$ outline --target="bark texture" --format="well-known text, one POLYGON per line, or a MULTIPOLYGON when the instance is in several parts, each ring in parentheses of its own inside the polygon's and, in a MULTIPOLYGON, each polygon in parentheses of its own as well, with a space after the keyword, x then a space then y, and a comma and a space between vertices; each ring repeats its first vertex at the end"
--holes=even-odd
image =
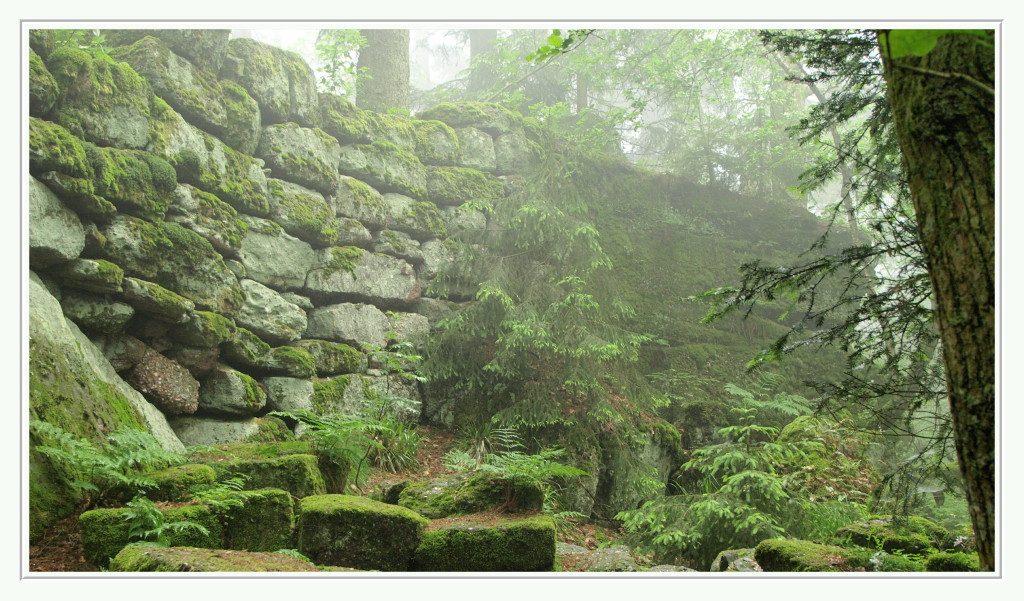
POLYGON ((962 34, 946 35, 923 57, 909 56, 891 60, 885 57, 889 95, 934 294, 943 349, 955 441, 983 570, 994 570, 995 562, 995 179, 994 53, 990 36, 987 46, 981 38, 962 34))
POLYGON ((358 71, 356 101, 360 108, 381 112, 386 112, 388 108, 410 109, 409 30, 372 29, 359 31, 366 40, 366 44, 360 51, 357 63, 358 71))

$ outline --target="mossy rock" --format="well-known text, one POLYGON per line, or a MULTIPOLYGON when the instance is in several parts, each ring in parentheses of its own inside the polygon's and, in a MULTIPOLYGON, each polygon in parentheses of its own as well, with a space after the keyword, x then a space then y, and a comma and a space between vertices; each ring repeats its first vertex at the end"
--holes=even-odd
POLYGON ((953 553, 941 552, 930 555, 925 561, 925 569, 929 572, 975 572, 979 570, 979 560, 976 553, 965 553, 955 552, 953 553))
POLYGON ((122 281, 122 292, 120 296, 137 310, 161 321, 177 324, 189 322, 196 305, 190 300, 155 283, 131 277, 125 277, 122 281))
POLYGON ((147 497, 155 501, 181 501, 190 499, 190 489, 198 485, 206 485, 213 484, 216 480, 216 472, 209 465, 195 464, 184 464, 148 473, 144 476, 157 484, 156 488, 147 493, 147 497))
POLYGON ((236 473, 248 476, 245 486, 246 491, 264 488, 276 488, 285 490, 296 497, 301 498, 313 495, 321 495, 327 492, 324 476, 319 467, 317 457, 306 454, 290 454, 266 459, 240 459, 228 461, 217 461, 209 464, 217 471, 219 477, 223 477, 236 473))
POLYGON ((323 340, 300 340, 293 343, 293 346, 304 349, 312 356, 317 375, 322 376, 357 373, 364 371, 367 363, 366 355, 355 348, 346 344, 323 340))
POLYGON ((306 378, 314 377, 316 373, 315 363, 311 354, 304 348, 289 346, 273 347, 257 368, 267 374, 293 377, 306 378))
POLYGON ((337 140, 322 130, 315 128, 304 128, 295 123, 285 123, 268 126, 263 131, 256 154, 264 160, 278 178, 294 182, 312 189, 326 195, 334 194, 339 183, 337 168, 341 148, 337 140))
MULTIPOLYGON (((308 189, 298 184, 276 179, 268 179, 269 200, 271 209, 271 217, 289 234, 309 243, 316 248, 337 245, 342 236, 341 225, 336 219, 334 210, 319 192, 308 189)), ((337 189, 336 181, 332 188, 337 189)))
POLYGON ((515 517, 474 516, 470 515, 432 523, 423 534, 423 541, 416 550, 413 566, 414 571, 453 572, 474 572, 478 571, 497 572, 509 571, 520 572, 551 571, 554 566, 556 544, 554 521, 550 516, 542 515, 515 517))
POLYGON ((115 61, 106 56, 95 56, 81 49, 65 46, 55 49, 46 62, 46 66, 59 85, 60 95, 56 108, 49 114, 52 120, 67 128, 73 135, 101 146, 129 149, 145 149, 154 133, 153 120, 159 104, 148 83, 127 64, 115 61))
POLYGON ((412 562, 414 553, 421 541, 423 532, 429 521, 411 510, 378 502, 367 498, 344 495, 320 495, 303 498, 297 526, 299 552, 321 564, 387 571, 408 571, 412 562))
POLYGON ((111 50, 113 59, 127 62, 150 83, 155 93, 189 121, 219 138, 240 152, 251 154, 255 151, 260 132, 260 108, 243 88, 231 81, 219 82, 214 73, 197 67, 171 50, 164 42, 156 37, 146 36, 131 45, 111 50))
POLYGON ((344 175, 348 175, 362 180, 383 192, 396 192, 424 201, 428 193, 427 186, 428 182, 427 169, 414 154, 387 141, 376 140, 372 143, 352 145, 342 147, 338 170, 344 175))
POLYGON ((181 184, 175 190, 173 203, 168 210, 167 220, 178 223, 204 237, 221 253, 227 256, 234 256, 240 248, 242 241, 248 230, 248 224, 240 218, 235 208, 224 202, 214 195, 187 184, 181 184))
POLYGON ((504 186, 500 180, 489 174, 473 169, 461 167, 430 167, 428 171, 427 191, 429 199, 436 203, 451 205, 461 204, 469 200, 490 200, 504 198, 504 186))
POLYGON ((216 550, 186 547, 158 547, 134 545, 123 548, 111 561, 109 572, 228 572, 239 573, 262 572, 311 572, 318 571, 317 566, 305 560, 283 553, 252 552, 232 550, 216 550))
POLYGON ((36 175, 50 171, 55 171, 77 178, 82 178, 89 182, 89 188, 81 193, 92 193, 92 179, 94 172, 83 142, 59 124, 30 116, 29 125, 29 144, 28 153, 30 174, 36 175))
POLYGON ((415 511, 428 518, 438 519, 450 516, 475 513, 502 507, 506 509, 524 511, 535 511, 540 509, 543 503, 543 491, 536 485, 522 485, 504 481, 484 472, 466 472, 452 476, 425 481, 404 482, 396 504, 415 511))
POLYGON ((208 311, 192 311, 181 326, 171 330, 170 335, 173 339, 183 344, 199 348, 214 347, 231 340, 235 337, 237 327, 231 319, 220 314, 208 311))
POLYGON ((83 259, 79 258, 51 270, 52 275, 59 277, 65 285, 87 291, 103 294, 117 293, 122 291, 122 284, 124 277, 123 270, 115 264, 101 259, 83 259))
POLYGON ((259 429, 256 433, 246 438, 246 442, 283 442, 294 440, 295 436, 284 421, 278 417, 269 415, 257 419, 259 429))
POLYGON ((415 153, 422 163, 426 165, 453 166, 460 160, 461 152, 460 140, 454 129, 440 121, 435 120, 429 121, 415 120, 411 122, 415 129, 416 141, 415 153))
POLYGON ((215 510, 224 524, 225 548, 252 551, 274 551, 293 547, 292 543, 294 515, 292 497, 287 491, 274 488, 235 492, 231 497, 242 501, 242 506, 230 506, 215 510))
POLYGON ((187 59, 196 66, 215 74, 219 71, 230 36, 230 29, 106 29, 101 31, 109 45, 114 46, 130 45, 148 35, 158 39, 175 53, 187 59))
POLYGON ((271 346, 249 330, 241 327, 236 327, 234 336, 224 343, 221 349, 223 358, 234 366, 242 369, 257 368, 262 365, 271 351, 271 346))
POLYGON ((950 540, 949 531, 925 519, 916 516, 901 524, 888 517, 882 517, 862 522, 857 522, 846 525, 836 531, 836 537, 866 548, 883 550, 890 553, 897 552, 908 554, 919 554, 930 548, 943 549, 950 540))
POLYGON ((36 52, 30 49, 29 53, 29 115, 37 117, 43 117, 54 107, 59 95, 59 87, 56 80, 47 70, 43 60, 36 52))
POLYGON ((518 131, 522 128, 523 118, 501 105, 488 103, 471 102, 445 102, 417 114, 418 118, 424 120, 438 120, 454 128, 469 127, 474 127, 493 135, 498 135, 518 131))
POLYGON ((45 60, 56 48, 56 31, 52 29, 31 29, 28 33, 29 46, 33 51, 37 53, 45 60))
POLYGON ((856 566, 851 566, 842 548, 805 541, 773 539, 763 541, 755 547, 754 559, 764 572, 829 572, 852 571, 856 566))
POLYGON ((175 170, 168 162, 153 154, 143 151, 122 150, 114 148, 102 148, 87 143, 86 151, 94 172, 94 184, 96 193, 113 203, 119 210, 150 220, 161 220, 173 201, 173 194, 177 186, 175 170))
POLYGON ((232 80, 245 89, 258 103, 261 109, 261 118, 264 125, 293 121, 305 127, 319 127, 321 120, 319 100, 317 95, 315 74, 299 54, 246 38, 235 38, 228 42, 224 61, 219 73, 220 80, 232 80))
MULTIPOLYGON (((86 511, 79 516, 79 522, 84 558, 96 566, 106 566, 111 558, 127 545, 131 543, 130 525, 126 518, 131 509, 127 508, 106 508, 86 511)), ((199 524, 208 530, 208 535, 194 529, 186 529, 168 533, 168 539, 172 545, 183 545, 207 548, 219 548, 222 544, 223 533, 221 523, 208 506, 197 505, 188 505, 181 507, 163 510, 164 524, 179 521, 189 521, 199 524)))
POLYGON ((237 280, 225 264, 223 258, 205 238, 175 223, 147 221, 126 215, 119 215, 100 231, 106 239, 101 258, 117 263, 130 276, 153 282, 194 302, 198 308, 228 315, 234 314, 242 306, 243 294, 237 280))

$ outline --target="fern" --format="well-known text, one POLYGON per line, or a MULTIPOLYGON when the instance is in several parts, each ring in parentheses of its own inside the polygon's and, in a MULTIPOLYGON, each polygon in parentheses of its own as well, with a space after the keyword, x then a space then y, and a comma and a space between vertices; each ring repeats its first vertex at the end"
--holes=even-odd
POLYGON ((135 495, 158 485, 141 473, 184 463, 185 457, 177 453, 165 450, 151 434, 129 428, 121 428, 107 436, 105 447, 101 448, 86 439, 76 438, 57 426, 41 421, 31 421, 30 428, 34 435, 47 442, 35 445, 35 450, 50 458, 64 471, 71 486, 82 494, 83 510, 112 502, 126 494, 135 495))
POLYGON ((244 489, 246 482, 250 479, 247 475, 235 473, 215 484, 202 484, 191 487, 189 492, 193 500, 207 505, 214 509, 225 509, 244 506, 244 496, 237 494, 244 489))
POLYGON ((141 495, 126 503, 129 509, 125 514, 125 518, 129 523, 129 538, 151 543, 160 546, 170 546, 170 534, 179 533, 194 530, 208 536, 209 530, 200 524, 185 520, 166 522, 163 512, 150 500, 141 495))

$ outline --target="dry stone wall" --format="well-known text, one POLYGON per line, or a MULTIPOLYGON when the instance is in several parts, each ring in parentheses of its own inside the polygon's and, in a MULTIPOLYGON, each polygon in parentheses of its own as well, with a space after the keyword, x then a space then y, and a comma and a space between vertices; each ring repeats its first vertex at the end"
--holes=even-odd
MULTIPOLYGON (((45 31, 32 32, 29 141, 31 313, 58 306, 90 358, 110 364, 103 377, 115 379, 167 446, 236 442, 258 431, 260 417, 271 410, 352 411, 379 397, 421 398, 417 386, 389 372, 373 354, 397 343, 420 344, 452 300, 431 293, 429 283, 443 266, 457 260, 443 242, 450 232, 487 227, 487 217, 463 206, 467 201, 505 196, 505 177, 530 163, 532 143, 517 116, 499 107, 472 103, 440 106, 413 119, 362 111, 340 97, 316 93, 313 71, 295 54, 248 39, 230 39, 226 30, 121 30, 106 32, 114 47, 107 57, 55 45, 45 31)), ((31 401, 33 417, 55 422, 60 411, 75 412, 73 404, 43 411, 36 394, 31 401)), ((32 382, 45 382, 33 363, 32 382)), ((115 427, 114 418, 96 430, 115 427)))

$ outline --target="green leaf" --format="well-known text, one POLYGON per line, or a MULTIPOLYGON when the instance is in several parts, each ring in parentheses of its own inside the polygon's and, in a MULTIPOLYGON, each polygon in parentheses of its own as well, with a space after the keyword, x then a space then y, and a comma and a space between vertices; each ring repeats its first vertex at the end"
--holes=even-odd
POLYGON ((934 48, 939 37, 949 34, 965 34, 985 38, 982 42, 988 44, 987 38, 990 30, 976 29, 896 29, 888 32, 887 36, 882 36, 882 47, 887 56, 891 58, 899 58, 910 55, 915 56, 924 56, 934 48))

